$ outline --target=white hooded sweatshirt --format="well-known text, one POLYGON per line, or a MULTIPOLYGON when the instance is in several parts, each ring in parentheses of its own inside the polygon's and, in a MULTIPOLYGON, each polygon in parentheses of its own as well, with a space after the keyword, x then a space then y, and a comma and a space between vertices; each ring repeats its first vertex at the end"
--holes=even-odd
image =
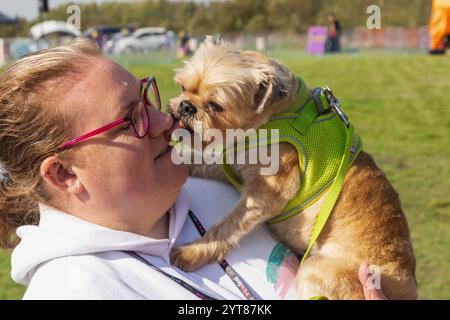
MULTIPOLYGON (((187 283, 198 290, 218 299, 244 299, 243 295, 229 277, 217 263, 206 265, 194 272, 188 273, 170 265, 169 255, 171 248, 198 239, 200 235, 187 214, 190 207, 207 230, 231 210, 239 198, 239 194, 230 186, 215 181, 189 178, 170 212, 169 239, 158 240, 132 233, 114 230, 85 221, 47 206, 40 205, 41 220, 38 226, 22 226, 16 231, 21 241, 12 253, 12 278, 17 282, 28 287, 23 299, 199 299, 195 295, 165 275, 123 251, 134 251, 161 270, 187 283)), ((225 258, 246 284, 256 299, 295 299, 294 283, 295 275, 299 265, 296 257, 289 249, 273 240, 266 226, 261 226, 242 240, 239 247, 231 251, 225 258)))

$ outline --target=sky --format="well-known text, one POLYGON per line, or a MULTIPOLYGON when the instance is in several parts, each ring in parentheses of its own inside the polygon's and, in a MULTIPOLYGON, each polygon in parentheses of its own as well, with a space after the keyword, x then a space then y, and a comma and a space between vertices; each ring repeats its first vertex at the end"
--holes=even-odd
MULTIPOLYGON (((23 17, 29 20, 36 18, 38 15, 38 0, 0 0, 0 11, 8 16, 12 18, 18 16, 23 17)), ((74 1, 66 0, 49 0, 49 5, 50 9, 62 4, 70 2, 75 3, 84 3, 95 2, 99 3, 109 1, 107 0, 78 0, 74 1)))
MULTIPOLYGON (((0 12, 1 12, 12 18, 19 16, 26 18, 28 20, 35 19, 38 15, 38 0, 0 0, 0 12)), ((118 0, 76 0, 72 1, 68 0, 49 0, 49 5, 50 9, 62 4, 67 3, 89 3, 94 2, 98 3, 107 2, 114 2, 118 0)), ((193 0, 199 2, 207 2, 207 0, 193 0)), ((122 2, 129 1, 134 1, 132 0, 121 0, 122 2)))

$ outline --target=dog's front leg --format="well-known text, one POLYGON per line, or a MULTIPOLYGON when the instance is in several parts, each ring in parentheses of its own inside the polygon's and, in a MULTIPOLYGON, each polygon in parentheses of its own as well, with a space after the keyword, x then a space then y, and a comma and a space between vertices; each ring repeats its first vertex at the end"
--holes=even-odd
MULTIPOLYGON (((299 186, 299 179, 298 170, 289 170, 293 168, 289 164, 285 164, 282 170, 276 175, 270 176, 252 175, 252 179, 246 183, 240 199, 236 207, 220 222, 207 231, 204 237, 189 244, 174 248, 171 253, 171 263, 176 266, 186 271, 193 271, 206 264, 217 261, 221 261, 232 248, 236 247, 242 237, 281 211, 292 197, 297 193, 299 186)), ((295 161, 293 166, 296 166, 295 161)))
POLYGON ((228 181, 226 177, 221 168, 221 164, 213 164, 209 165, 203 164, 192 164, 188 166, 189 171, 189 175, 193 177, 199 177, 209 179, 217 180, 228 183, 228 181))
MULTIPOLYGON (((176 266, 185 271, 193 271, 206 264, 217 261, 221 261, 229 251, 237 245, 241 238, 247 234, 257 226, 269 219, 273 213, 283 208, 277 205, 274 209, 273 204, 266 203, 261 197, 261 189, 253 190, 249 188, 247 193, 243 194, 238 204, 229 215, 228 215, 218 224, 209 229, 204 237, 189 244, 174 248, 171 253, 171 263, 176 266)), ((272 198, 271 194, 266 194, 266 198, 272 198)))

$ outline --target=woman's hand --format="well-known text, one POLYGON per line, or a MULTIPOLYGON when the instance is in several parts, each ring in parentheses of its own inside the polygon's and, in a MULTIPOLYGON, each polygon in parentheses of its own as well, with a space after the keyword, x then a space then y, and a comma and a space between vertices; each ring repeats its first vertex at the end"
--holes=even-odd
POLYGON ((363 287, 365 298, 367 300, 387 300, 386 296, 384 294, 381 289, 371 288, 367 286, 371 273, 369 269, 369 265, 365 262, 364 262, 360 265, 359 272, 359 278, 361 283, 363 287))

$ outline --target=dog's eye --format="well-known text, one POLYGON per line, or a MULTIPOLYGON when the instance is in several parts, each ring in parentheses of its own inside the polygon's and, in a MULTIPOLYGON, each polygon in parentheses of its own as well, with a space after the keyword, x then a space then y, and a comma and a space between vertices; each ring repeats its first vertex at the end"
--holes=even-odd
POLYGON ((207 107, 216 112, 221 112, 225 109, 222 106, 214 102, 209 102, 207 105, 207 107))
POLYGON ((184 86, 182 84, 181 86, 182 92, 185 92, 186 90, 184 86))

